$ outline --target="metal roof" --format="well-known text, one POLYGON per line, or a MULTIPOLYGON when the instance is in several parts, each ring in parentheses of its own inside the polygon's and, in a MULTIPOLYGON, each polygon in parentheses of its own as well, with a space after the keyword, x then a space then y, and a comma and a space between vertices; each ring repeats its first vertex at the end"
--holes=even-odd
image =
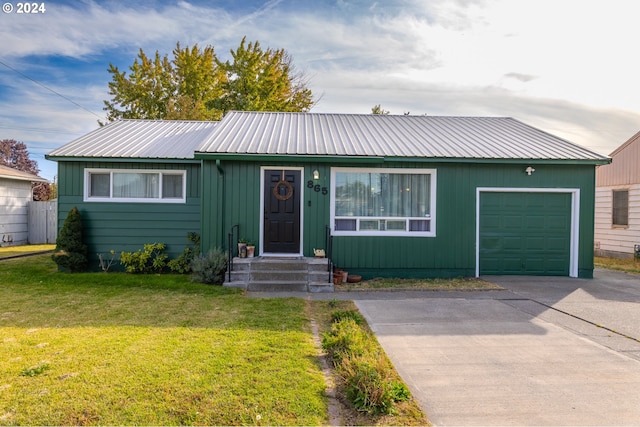
POLYGON ((10 167, 2 165, 0 165, 0 178, 12 179, 17 180, 35 182, 50 182, 45 179, 27 172, 20 171, 10 167))
POLYGON ((66 157, 111 158, 185 159, 193 159, 197 147, 206 139, 216 126, 218 122, 204 121, 134 120, 120 120, 108 124, 72 141, 65 145, 48 153, 47 157, 53 158, 66 157))
POLYGON ((503 117, 459 117, 350 114, 245 112, 229 112, 196 152, 218 154, 352 156, 430 158, 583 160, 605 162, 608 158, 582 147, 511 118, 503 117))

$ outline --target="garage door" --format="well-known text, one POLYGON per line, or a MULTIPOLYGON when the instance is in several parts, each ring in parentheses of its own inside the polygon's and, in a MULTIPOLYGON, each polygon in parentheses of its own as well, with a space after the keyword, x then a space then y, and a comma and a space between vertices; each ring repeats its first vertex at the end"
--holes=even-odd
POLYGON ((571 215, 571 193, 480 192, 479 237, 479 271, 481 275, 569 275, 570 261, 571 215))

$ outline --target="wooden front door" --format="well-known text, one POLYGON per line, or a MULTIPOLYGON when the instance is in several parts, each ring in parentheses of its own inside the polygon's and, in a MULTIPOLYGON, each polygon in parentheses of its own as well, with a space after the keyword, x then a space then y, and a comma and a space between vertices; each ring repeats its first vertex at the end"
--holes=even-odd
POLYGON ((264 170, 264 231, 263 250, 267 253, 273 253, 296 254, 300 253, 300 190, 301 170, 264 170))

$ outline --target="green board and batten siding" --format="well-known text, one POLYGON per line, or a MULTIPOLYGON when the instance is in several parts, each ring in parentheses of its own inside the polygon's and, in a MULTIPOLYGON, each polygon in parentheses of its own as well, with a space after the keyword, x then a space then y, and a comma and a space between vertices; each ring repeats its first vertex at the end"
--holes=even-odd
MULTIPOLYGON (((535 164, 536 172, 530 176, 523 172, 527 165, 523 163, 511 163, 397 162, 382 162, 379 167, 420 168, 435 168, 438 175, 436 225, 436 237, 406 237, 336 236, 333 240, 333 260, 336 265, 368 277, 378 276, 397 277, 437 277, 474 276, 476 272, 476 188, 481 187, 522 187, 524 192, 528 188, 580 188, 580 218, 578 258, 578 276, 591 277, 593 267, 593 225, 594 169, 592 165, 567 164, 535 164)), ((215 160, 203 160, 203 180, 216 185, 207 185, 202 200, 210 200, 212 205, 203 205, 202 229, 203 247, 227 246, 228 232, 234 224, 240 224, 240 237, 260 242, 260 166, 289 167, 304 167, 303 187, 303 251, 305 256, 313 256, 313 248, 325 248, 325 227, 330 216, 330 195, 314 191, 305 185, 315 168, 320 172, 319 185, 330 189, 330 165, 323 163, 302 163, 266 162, 263 157, 261 162, 221 161, 218 169, 215 160)), ((340 163, 340 166, 362 166, 357 164, 340 163)))
POLYGON ((199 162, 168 163, 158 162, 141 163, 137 162, 95 162, 61 161, 58 164, 59 184, 58 194, 59 226, 61 228, 68 211, 75 206, 79 207, 85 233, 84 238, 89 247, 89 253, 92 270, 98 268, 97 253, 107 254, 111 249, 117 252, 141 250, 145 243, 166 243, 169 256, 173 259, 183 252, 185 246, 190 244, 186 236, 190 232, 200 233, 201 198, 200 167, 199 162), (125 203, 103 202, 83 202, 84 172, 85 168, 129 169, 186 170, 187 179, 186 192, 186 203, 125 203))
POLYGON ((301 163, 263 162, 222 161, 218 167, 215 161, 204 160, 203 165, 203 180, 209 184, 204 189, 203 200, 218 201, 217 207, 203 206, 202 227, 202 244, 204 248, 221 247, 227 249, 228 235, 234 225, 239 224, 239 234, 234 230, 235 236, 253 241, 257 243, 261 242, 260 229, 261 214, 260 209, 261 167, 286 168, 295 168, 304 167, 301 189, 303 200, 303 222, 301 230, 303 237, 303 253, 307 256, 312 256, 314 248, 325 248, 325 228, 328 223, 330 197, 307 187, 307 182, 312 179, 311 175, 313 170, 318 170, 321 178, 317 183, 322 187, 329 188, 330 169, 328 165, 320 163, 305 164, 301 163))

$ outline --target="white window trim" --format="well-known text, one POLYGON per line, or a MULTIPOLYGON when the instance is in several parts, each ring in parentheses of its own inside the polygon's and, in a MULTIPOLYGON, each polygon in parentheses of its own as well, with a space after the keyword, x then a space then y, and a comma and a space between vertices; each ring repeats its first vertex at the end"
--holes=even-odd
POLYGON ((334 236, 376 236, 399 237, 436 237, 436 210, 437 174, 437 169, 420 169, 412 168, 408 169, 400 168, 359 168, 333 167, 331 171, 330 210, 330 222, 331 234, 334 236), (371 173, 410 174, 423 175, 427 174, 431 176, 430 183, 430 215, 427 217, 344 217, 335 215, 336 173, 338 172, 371 173), (402 231, 398 230, 382 231, 377 231, 373 230, 367 231, 335 230, 335 219, 378 220, 382 219, 389 220, 407 220, 407 227, 409 224, 409 220, 430 220, 430 231, 402 231))
POLYGON ((130 203, 186 203, 186 170, 160 169, 122 169, 100 168, 84 168, 84 181, 83 198, 84 202, 130 203), (160 174, 161 176, 159 187, 159 198, 122 198, 112 197, 113 191, 113 173, 129 173, 133 174, 137 173, 160 174), (110 197, 91 197, 89 193, 90 191, 90 173, 103 174, 109 173, 110 177, 110 197), (182 198, 162 198, 162 193, 163 175, 182 175, 182 198))
POLYGON ((567 193, 571 194, 571 220, 570 243, 570 254, 569 277, 578 278, 579 268, 578 262, 579 250, 579 229, 580 207, 580 189, 576 188, 515 188, 507 187, 503 188, 495 187, 476 187, 476 269, 475 273, 476 277, 480 277, 479 264, 480 230, 479 232, 480 218, 480 196, 482 192, 514 192, 525 193, 529 192, 542 193, 567 193))

